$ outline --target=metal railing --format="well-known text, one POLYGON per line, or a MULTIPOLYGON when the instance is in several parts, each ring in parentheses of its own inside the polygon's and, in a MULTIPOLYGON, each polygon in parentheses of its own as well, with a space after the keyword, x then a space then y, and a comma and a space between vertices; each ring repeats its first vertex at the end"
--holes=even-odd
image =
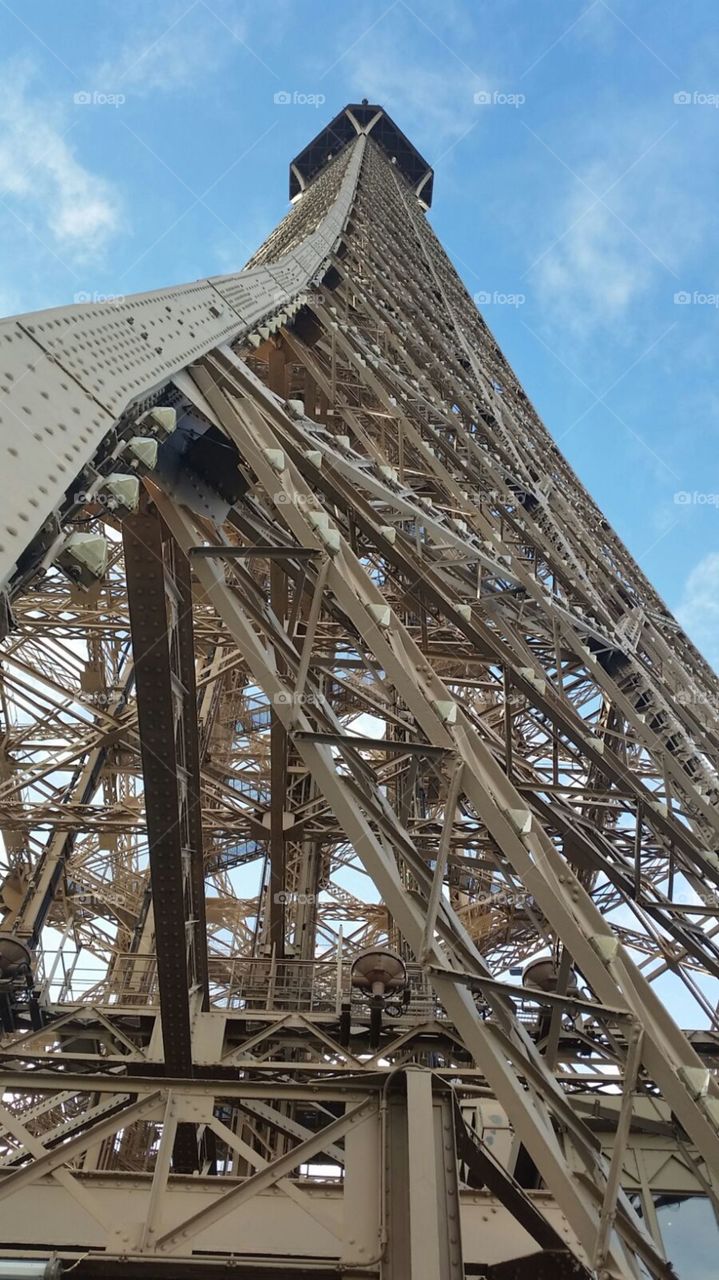
MULTIPOLYGON (((351 985, 351 958, 340 956, 312 960, 280 959, 271 956, 254 958, 210 956, 209 961, 210 1004, 213 1008, 231 1010, 260 1010, 339 1015, 343 1004, 350 1001, 353 1011, 360 1017, 369 1012, 369 1003, 365 995, 351 985)), ((132 954, 113 957, 108 964, 87 954, 45 951, 38 959, 35 978, 44 1000, 53 1004, 96 1004, 150 1008, 160 1006, 156 956, 152 954, 132 954)), ((447 1017, 424 974, 418 965, 408 964, 410 998, 401 1015, 415 1021, 447 1017)))

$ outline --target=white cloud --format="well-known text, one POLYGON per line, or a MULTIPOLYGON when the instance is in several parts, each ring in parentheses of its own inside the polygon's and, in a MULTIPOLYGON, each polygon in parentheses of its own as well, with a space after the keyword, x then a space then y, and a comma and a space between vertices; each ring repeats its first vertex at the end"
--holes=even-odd
MULTIPOLYGON (((482 108, 475 105, 473 95, 488 86, 468 68, 464 69, 460 63, 453 65, 450 56, 443 57, 444 69, 439 70, 429 62, 409 61, 406 45, 372 32, 343 61, 342 65, 357 98, 363 97, 380 104, 396 117, 397 123, 415 143, 419 132, 424 132, 429 147, 438 150, 455 142, 482 118, 482 108)), ((436 160, 435 154, 428 154, 427 160, 436 160)))
POLYGON ((698 563, 688 576, 676 614, 680 623, 700 650, 715 669, 719 669, 719 552, 711 552, 698 563))
POLYGON ((29 67, 7 66, 3 68, 3 93, 0 99, 0 197, 39 238, 50 237, 60 253, 78 260, 94 256, 120 227, 119 199, 113 187, 82 164, 68 140, 73 118, 70 111, 38 97, 32 88, 32 77, 29 67))
POLYGON ((137 12, 137 22, 132 25, 133 36, 97 68, 92 77, 93 87, 102 92, 131 92, 135 96, 160 92, 175 92, 197 87, 198 77, 206 78, 219 71, 223 63, 240 49, 251 50, 252 41, 244 11, 238 8, 236 0, 229 7, 226 0, 212 0, 207 4, 200 0, 172 0, 169 4, 151 6, 152 17, 148 21, 145 3, 137 12))
POLYGON ((540 260, 536 273, 540 295, 565 323, 580 331, 600 323, 611 324, 624 314, 637 297, 648 285, 653 275, 652 268, 634 242, 608 210, 599 205, 592 206, 592 198, 586 194, 567 200, 563 215, 570 229, 560 242, 540 260))
POLYGON ((148 29, 143 36, 127 43, 113 60, 104 62, 93 75, 93 81, 103 92, 132 91, 135 96, 156 91, 172 92, 192 84, 201 65, 203 74, 217 70, 221 55, 214 32, 201 36, 194 27, 176 28, 163 36, 158 32, 155 38, 148 29))
POLYGON ((656 125, 638 121, 630 128, 625 122, 622 129, 606 117, 603 141, 589 135, 583 145, 594 146, 594 159, 574 169, 565 140, 556 158, 537 141, 548 177, 543 232, 547 243, 539 246, 530 274, 535 292, 544 302, 544 314, 556 325, 581 337, 628 320, 633 306, 657 284, 663 286, 668 300, 681 286, 678 271, 695 245, 701 240, 702 228, 689 200, 686 170, 692 159, 672 136, 671 126, 663 137, 656 125), (564 182, 557 187, 553 182, 554 171, 564 162, 564 182))

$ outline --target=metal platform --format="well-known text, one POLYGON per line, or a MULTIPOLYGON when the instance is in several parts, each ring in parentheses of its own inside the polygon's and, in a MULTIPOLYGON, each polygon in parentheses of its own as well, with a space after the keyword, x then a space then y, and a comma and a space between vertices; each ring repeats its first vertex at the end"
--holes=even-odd
POLYGON ((344 1280, 670 1279, 666 1203, 711 1214, 719 1201, 718 682, 560 454, 429 226, 432 171, 379 107, 349 105, 293 163, 299 198, 243 272, 111 303, 14 317, 0 325, 0 435, 6 463, 3 475, 0 818, 5 850, 0 896, 0 1201, 0 1260, 58 1261, 83 1277, 340 1277, 344 1280), (683 1032, 670 1013, 679 991, 693 1031, 683 1032))

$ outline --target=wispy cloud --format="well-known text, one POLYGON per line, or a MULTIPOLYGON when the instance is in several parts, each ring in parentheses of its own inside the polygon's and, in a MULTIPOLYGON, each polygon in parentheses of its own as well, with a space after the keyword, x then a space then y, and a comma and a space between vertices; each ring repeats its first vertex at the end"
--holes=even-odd
POLYGON ((349 83, 356 97, 368 97, 370 101, 379 103, 396 116, 402 127, 409 129, 415 141, 420 130, 427 139, 426 146, 439 150, 461 137, 472 125, 480 122, 481 112, 474 103, 473 94, 487 86, 475 76, 459 66, 439 70, 430 63, 416 59, 398 58, 395 40, 379 35, 358 46, 347 58, 344 64, 349 83))
POLYGON ((163 12, 153 11, 153 21, 145 20, 112 56, 98 66, 92 77, 98 88, 113 92, 119 89, 136 95, 181 90, 191 84, 201 66, 203 75, 216 71, 223 55, 216 25, 206 13, 204 23, 192 20, 192 15, 197 13, 197 7, 186 3, 174 6, 163 12))
POLYGON ((715 668, 719 670, 719 551, 710 553, 701 559, 688 576, 677 611, 678 620, 707 659, 715 668))
MULTIPOLYGON (((130 36, 96 68, 93 78, 98 88, 113 92, 119 89, 137 96, 196 90, 199 76, 209 87, 212 77, 239 52, 243 51, 274 75, 255 47, 255 32, 249 20, 249 7, 234 0, 170 0, 149 10, 143 3, 130 36)), ((258 37, 263 28, 258 21, 254 24, 258 37)))
MULTIPOLYGON (((682 171, 687 159, 673 143, 672 124, 662 133, 655 130, 613 149, 608 159, 606 142, 592 160, 575 169, 565 159, 566 143, 561 156, 545 145, 548 170, 547 225, 547 242, 536 255, 526 274, 546 303, 545 315, 581 337, 626 319, 633 305, 652 287, 661 283, 668 299, 680 286, 678 271, 700 236, 702 230, 687 203, 682 171), (560 169, 559 196, 553 196, 550 179, 560 169)), ((607 137, 615 139, 617 134, 608 126, 607 137)))
POLYGON ((0 98, 0 196, 9 215, 26 225, 36 238, 49 241, 61 257, 76 261, 95 257, 121 226, 121 203, 116 189, 82 162, 74 149, 71 135, 74 124, 71 101, 67 107, 56 99, 45 99, 36 87, 37 81, 29 64, 7 64, 2 68, 3 94, 0 98))
POLYGON ((564 201, 561 219, 568 229, 538 262, 534 274, 536 284, 535 288, 562 326, 568 325, 576 332, 583 333, 594 330, 599 325, 611 325, 624 316, 641 293, 649 286, 654 274, 654 267, 632 242, 632 238, 615 219, 609 210, 595 203, 587 192, 574 192, 564 201))

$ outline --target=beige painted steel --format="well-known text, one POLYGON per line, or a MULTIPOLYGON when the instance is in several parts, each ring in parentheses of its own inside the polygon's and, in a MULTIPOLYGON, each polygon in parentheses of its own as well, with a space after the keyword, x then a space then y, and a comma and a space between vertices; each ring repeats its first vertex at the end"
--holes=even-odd
MULTIPOLYGON (((386 1128, 382 1119, 385 1088, 364 1097, 356 1088, 347 1095, 348 1114, 330 1126, 346 1134, 344 1183, 303 1178, 290 1182, 281 1175, 289 1160, 276 1160, 271 1176, 204 1178, 172 1177, 167 1158, 177 1120, 212 1114, 214 1095, 241 1097, 244 1091, 272 1093, 273 1084, 194 1082, 192 1087, 157 1093, 156 1082, 139 1079, 132 1084, 140 1097, 115 1116, 96 1121, 91 1132, 51 1151, 23 1173, 0 1173, 0 1194, 11 1211, 13 1239, 27 1249, 51 1246, 70 1258, 77 1246, 102 1250, 108 1257, 167 1257, 168 1248, 176 1260, 204 1252, 284 1258, 341 1258, 344 1267, 376 1267, 391 1244, 385 1228, 381 1179, 386 1128), (64 1166, 76 1164, 78 1151, 95 1141, 99 1132, 110 1133, 125 1126, 132 1116, 158 1116, 164 1128, 153 1175, 118 1175, 79 1169, 70 1177, 64 1166)), ((457 1257, 461 1221, 462 1255, 465 1263, 492 1263, 535 1252, 534 1242, 492 1195, 451 1185, 452 1160, 446 1168, 442 1153, 441 1103, 431 1095, 432 1072, 409 1069, 406 1106, 394 1098, 395 1142, 403 1137, 407 1151, 403 1185, 393 1187, 408 1198, 411 1254, 402 1273, 414 1278, 460 1274, 449 1260, 457 1257), (449 1174, 450 1184, 439 1186, 449 1174)), ((643 1152, 648 1179, 655 1193, 697 1192, 698 1182, 661 1155, 653 1138, 635 1138, 636 1152, 643 1152)), ((580 1258, 583 1253, 558 1208, 546 1192, 529 1193, 535 1205, 580 1258)), ((390 1160, 387 1176, 400 1172, 390 1160)), ((250 1151, 259 1169, 266 1164, 250 1151)))
MULTIPOLYGON (((126 602, 118 543, 104 584, 82 600, 53 572, 17 605, 17 628, 3 647, 3 707, 9 708, 0 776, 0 816, 11 866, 2 890, 6 922, 25 932, 60 868, 51 919, 66 947, 37 976, 57 1018, 47 1030, 1 1037, 9 1093, 0 1116, 0 1188, 24 1248, 85 1244, 114 1256, 190 1259, 193 1250, 295 1260, 317 1257, 387 1280, 455 1280, 465 1263, 490 1264, 535 1251, 534 1241, 492 1196, 460 1186, 449 1089, 495 1147, 509 1178, 521 1145, 548 1189, 529 1197, 578 1262, 601 1267, 609 1280, 637 1280, 639 1261, 660 1276, 663 1258, 650 1192, 719 1194, 717 1021, 705 980, 714 967, 718 812, 716 683, 549 440, 429 228, 416 200, 376 146, 360 136, 313 184, 243 273, 111 303, 20 317, 0 327, 0 422, 12 475, 0 564, 8 572, 119 415, 169 381, 236 446, 249 488, 221 528, 193 513, 149 478, 145 489, 193 566, 199 705, 208 865, 212 1010, 192 1009, 194 1063, 253 1075, 253 1083, 126 1081, 122 1069, 163 1062, 151 912, 142 917, 146 881, 136 705, 124 702, 126 602), (413 999, 374 1052, 338 1042, 354 951, 391 937, 407 951, 413 999), (221 864, 222 852, 281 832, 287 853, 288 912, 305 950, 282 959, 267 942, 268 888, 240 900, 221 864), (222 1175, 187 1179, 171 1173, 177 1124, 206 1126, 227 1153, 222 1175), (559 987, 534 1003, 505 970, 548 946, 561 953, 559 987), (671 970, 712 1027, 689 1038, 674 1023, 653 985, 671 970), (282 794, 259 804, 271 773, 263 716, 282 724, 289 750, 282 794), (268 544, 296 572, 286 606, 248 550, 268 544), (296 1173, 324 1154, 345 1167, 344 1187, 296 1173), (99 960, 89 979, 65 963, 70 937, 99 960), (327 1108, 326 1133, 298 1119, 298 1104, 327 1108), (49 1076, 64 1054, 101 1074, 49 1076), (386 739, 352 738, 364 716, 382 721, 386 739), (345 866, 372 886, 365 902, 342 883, 345 866), (690 909, 670 891, 675 874, 698 894, 690 909), (429 797, 418 814, 411 793, 420 772, 429 797), (97 763, 104 767, 89 803, 84 789, 97 763), (643 1195, 643 1220, 633 1212, 626 1191, 643 1195), (217 1113, 224 1098, 234 1106, 232 1128, 217 1113), (430 1052, 444 1058, 441 1072, 421 1067, 430 1052), (572 961, 588 991, 569 987, 572 961), (511 906, 490 903, 498 881, 511 906), (117 1148, 126 1164, 102 1171, 117 1148)), ((89 518, 117 535, 121 517, 88 506, 89 518)))
POLYGON ((92 305, 83 304, 15 317, 0 324, 0 431, 3 441, 6 494, 0 541, 0 586, 5 583, 23 549, 53 511, 71 480, 91 457, 113 423, 133 402, 144 398, 193 361, 222 342, 235 340, 298 298, 329 255, 340 234, 350 208, 365 142, 359 138, 334 202, 310 236, 274 264, 208 280, 92 305))

